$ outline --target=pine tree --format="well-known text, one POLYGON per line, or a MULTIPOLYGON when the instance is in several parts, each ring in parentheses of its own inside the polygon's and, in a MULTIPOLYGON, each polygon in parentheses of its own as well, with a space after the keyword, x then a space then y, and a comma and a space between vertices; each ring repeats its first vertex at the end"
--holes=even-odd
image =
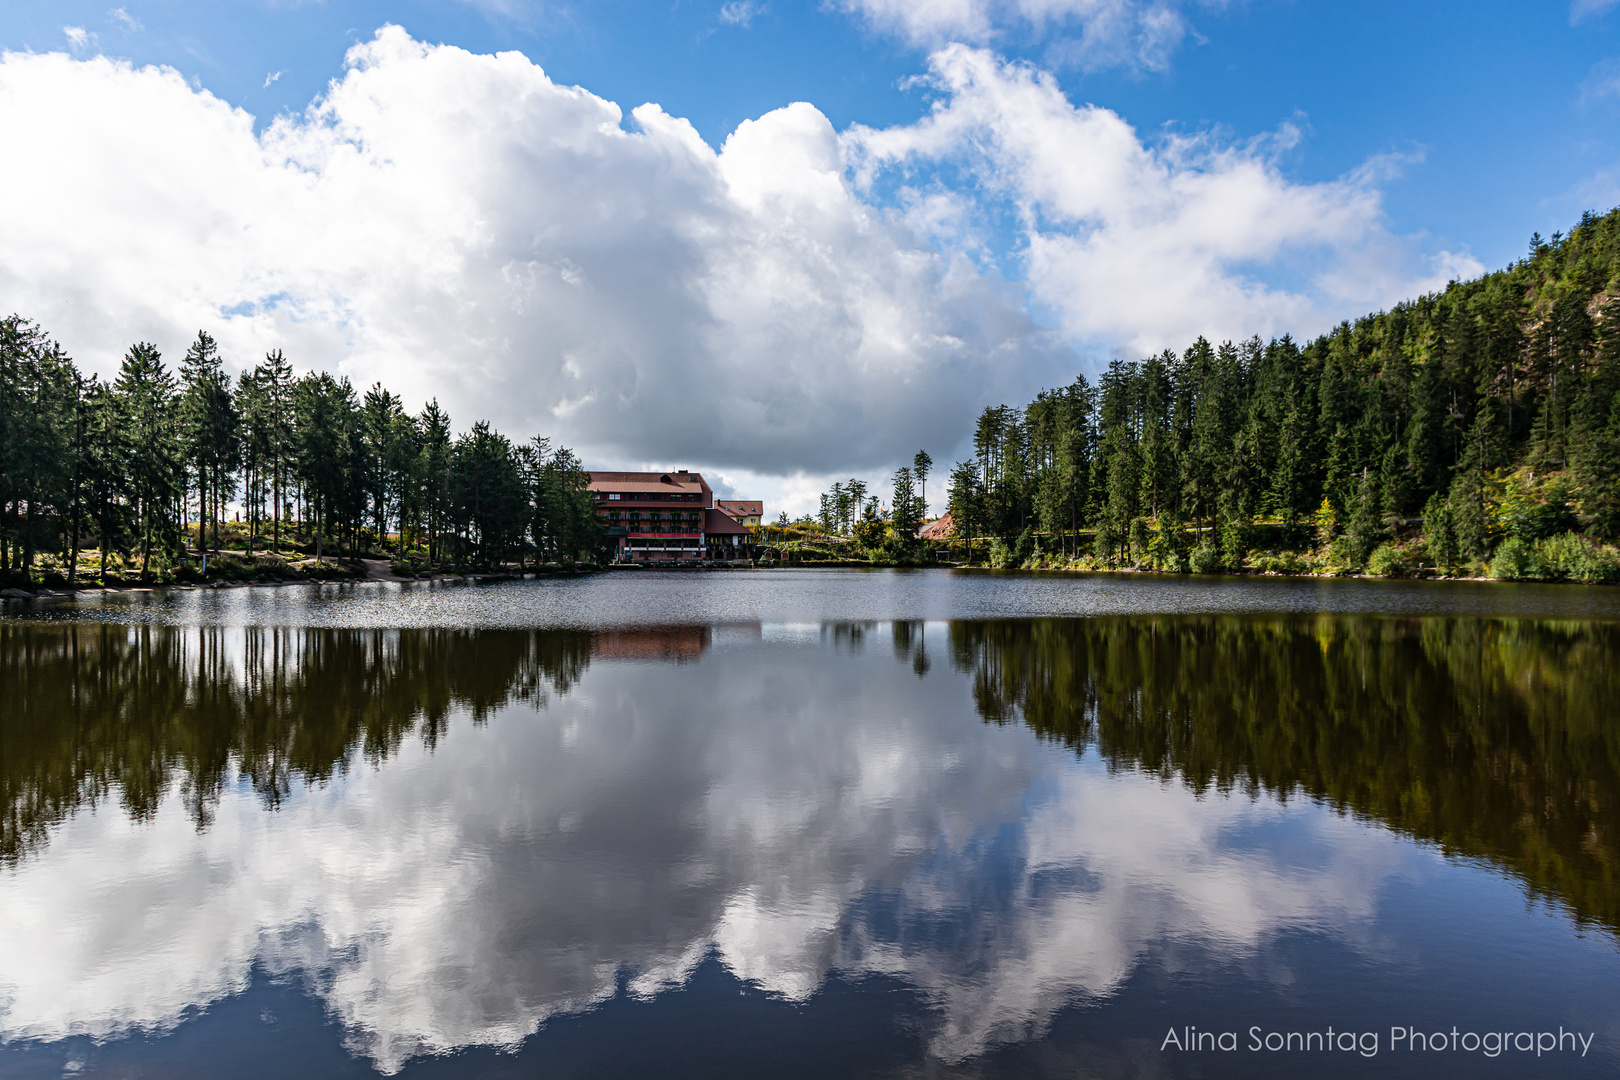
POLYGON ((913 474, 915 478, 922 507, 921 512, 923 518, 927 516, 926 482, 933 463, 931 458, 925 450, 918 450, 913 459, 913 474))
POLYGON ((291 366, 278 348, 267 354, 265 360, 256 370, 257 378, 264 397, 262 422, 266 436, 272 500, 272 546, 279 554, 281 545, 280 526, 286 515, 285 487, 289 480, 293 465, 296 406, 295 383, 291 366))
POLYGON ((979 488, 979 471, 974 462, 957 462, 950 475, 950 487, 948 495, 948 511, 951 515, 956 529, 965 537, 967 562, 971 565, 973 558, 973 540, 982 527, 982 503, 979 488))
POLYGON ((199 502, 198 548, 207 547, 206 526, 211 520, 214 551, 218 549, 220 516, 230 491, 234 490, 233 475, 239 457, 238 422, 231 387, 213 338, 202 330, 188 349, 181 367, 182 404, 181 415, 185 452, 197 486, 199 502))
POLYGON ((1439 570, 1449 573, 1458 563, 1459 552, 1449 499, 1443 493, 1437 492, 1430 496, 1424 510, 1424 538, 1429 555, 1439 570))
MULTIPOLYGON (((140 509, 148 494, 142 489, 150 473, 137 465, 133 451, 139 437, 134 420, 138 403, 126 392, 119 392, 92 379, 84 398, 82 470, 85 510, 95 525, 99 555, 98 577, 105 582, 108 555, 128 526, 132 509, 139 529, 140 509)), ((142 536, 142 580, 150 580, 148 533, 142 536)))
POLYGON ((921 523, 920 507, 911 468, 907 466, 901 466, 892 477, 891 525, 894 535, 894 549, 899 554, 908 554, 915 548, 921 523))
POLYGON ((429 541, 429 562, 435 564, 443 559, 441 534, 448 526, 449 496, 449 476, 451 445, 451 427, 449 417, 434 399, 424 408, 417 421, 422 499, 429 541))
POLYGON ((1488 474, 1496 465, 1500 454, 1494 409, 1488 400, 1480 410, 1470 430, 1467 445, 1450 489, 1450 511, 1460 553, 1470 558, 1483 559, 1488 556, 1493 538, 1494 525, 1489 508, 1488 474))
POLYGON ((183 496, 185 470, 179 424, 180 403, 174 377, 164 368, 157 348, 148 342, 134 345, 124 357, 115 386, 127 430, 129 448, 127 474, 141 548, 142 580, 149 580, 153 543, 169 554, 179 547, 182 518, 174 509, 183 496))
POLYGON ((1602 538, 1611 540, 1620 539, 1620 392, 1616 392, 1611 401, 1608 420, 1601 430, 1593 433, 1583 454, 1580 475, 1582 482, 1581 496, 1582 514, 1586 527, 1602 538))

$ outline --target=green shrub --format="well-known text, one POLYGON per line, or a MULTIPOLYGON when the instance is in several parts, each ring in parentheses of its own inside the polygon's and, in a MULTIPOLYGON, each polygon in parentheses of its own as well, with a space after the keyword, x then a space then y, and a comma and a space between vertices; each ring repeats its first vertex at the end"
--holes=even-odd
POLYGON ((1241 568, 1245 563, 1252 543, 1254 531, 1251 518, 1243 514, 1235 514, 1225 518, 1219 528, 1222 557, 1224 564, 1233 569, 1241 568))
POLYGON ((1378 546, 1368 558, 1366 568, 1368 573, 1377 576, 1400 576, 1406 569, 1405 559, 1402 552, 1390 544, 1385 543, 1378 546))
POLYGON ((1294 574, 1302 572, 1307 568, 1296 553, 1289 551, 1278 553, 1261 553, 1250 557, 1249 564, 1255 570, 1266 573, 1294 574))
POLYGON ((1018 536, 1012 553, 1014 564, 1021 564, 1029 559, 1033 555, 1038 553, 1035 532, 1033 526, 1027 526, 1018 536))
POLYGON ((1535 542, 1534 553, 1546 576, 1591 582, 1620 580, 1620 554, 1613 549, 1596 547, 1570 531, 1535 542))
POLYGON ((1561 476, 1548 477, 1539 483, 1527 479, 1522 473, 1515 473, 1504 480, 1498 512, 1498 521, 1505 534, 1531 542, 1563 535, 1575 525, 1575 517, 1569 505, 1570 493, 1567 479, 1561 476))
POLYGON ((1501 543, 1489 564, 1489 576, 1502 580, 1528 580, 1547 576, 1534 546, 1517 536, 1510 536, 1501 543))
POLYGON ((1341 536, 1328 543, 1326 553, 1326 566, 1340 571, 1349 570, 1357 570, 1361 569, 1361 563, 1356 559, 1353 543, 1345 537, 1341 536))
POLYGON ((1558 535, 1546 537, 1535 541, 1533 547, 1534 556, 1544 576, 1559 578, 1581 578, 1592 548, 1574 533, 1566 532, 1558 535))
POLYGON ((1424 512, 1424 539, 1426 550, 1438 570, 1444 573, 1450 572, 1458 563, 1459 553, 1453 519, 1449 503, 1441 494, 1437 493, 1427 501, 1424 512))
POLYGON ((1600 549, 1590 549, 1578 576, 1580 580, 1595 582, 1613 582, 1620 581, 1620 553, 1613 548, 1605 547, 1600 549))
POLYGON ((1218 573, 1221 568, 1220 552, 1212 543, 1204 542, 1193 548, 1188 559, 1191 571, 1198 574, 1209 574, 1218 573))
POLYGON ((1095 557, 1100 560, 1111 560, 1114 556, 1120 541, 1119 536, 1111 526, 1104 522, 1097 527, 1094 537, 1093 548, 1095 557))
POLYGON ((1161 529, 1150 541, 1147 548, 1147 563, 1155 570, 1165 573, 1185 573, 1188 569, 1186 555, 1177 548, 1177 531, 1161 529))
POLYGON ((994 568, 1006 568, 1013 565, 1013 552, 1001 538, 997 537, 990 541, 988 549, 988 561, 990 566, 994 568))
POLYGON ((1131 521, 1128 532, 1129 544, 1134 564, 1143 567, 1150 566, 1152 562, 1150 552, 1152 545, 1152 532, 1145 518, 1137 517, 1131 521))

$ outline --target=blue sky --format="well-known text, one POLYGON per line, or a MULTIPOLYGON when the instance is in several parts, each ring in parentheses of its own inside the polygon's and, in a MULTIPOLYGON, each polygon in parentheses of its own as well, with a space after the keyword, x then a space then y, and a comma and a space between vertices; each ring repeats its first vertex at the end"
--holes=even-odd
MULTIPOLYGON (((518 428, 548 424, 601 460, 656 463, 662 455, 638 437, 674 386, 748 375, 758 386, 723 404, 748 432, 732 441, 659 434, 677 456, 801 499, 825 475, 883 468, 921 438, 940 456, 973 410, 1194 334, 1305 333, 1521 256, 1531 231, 1550 233, 1620 201, 1620 4, 1613 1, 1317 4, 1268 0, 932 0, 353 3, 64 2, 0 7, 6 78, 0 121, 74 172, 65 184, 0 191, 14 206, 51 199, 66 236, 30 249, 23 225, 0 240, 0 284, 93 368, 112 364, 134 335, 175 336, 211 312, 244 361, 273 344, 363 381, 376 377, 518 428), (453 117, 497 112, 510 76, 584 90, 623 109, 621 130, 677 146, 628 114, 644 101, 688 122, 710 150, 674 170, 639 159, 606 166, 604 229, 572 232, 581 207, 548 193, 548 208, 512 216, 529 192, 568 190, 597 151, 549 160, 563 113, 521 117, 465 143, 453 117), (305 271, 227 235, 301 237, 325 213, 348 227, 394 198, 466 223, 408 282, 399 262, 305 271), (550 313, 580 324, 552 341, 527 324, 469 327, 464 312, 491 299, 432 275, 481 243, 492 283, 548 266, 591 295, 550 313), (203 207, 213 195, 178 196, 206 162, 265 157, 216 184, 239 192, 281 182, 291 161, 321 189, 304 203, 285 191, 203 207), (373 155, 371 179, 339 199, 330 132, 373 155), (376 157, 382 116, 428 116, 410 159, 376 157), (109 248, 129 251, 134 285, 85 298, 109 248), (433 163, 451 151, 509 174, 474 190, 433 163), (703 296, 693 304, 636 276, 661 265, 703 296), (511 49, 544 70, 499 73, 479 57, 511 49), (214 98, 252 114, 252 139, 208 111, 214 98), (402 290, 419 297, 414 328, 393 328, 402 290), (695 232, 677 224, 717 202, 735 202, 695 232), (681 169, 724 175, 696 195, 681 169), (771 432, 786 450, 766 461, 750 457, 771 432), (816 373, 841 366, 842 390, 819 385, 816 373), (148 65, 173 67, 187 84, 163 83, 148 65), (405 32, 385 49, 375 34, 387 23, 405 32), (1135 301, 1164 277, 1176 279, 1162 297, 1135 301), (811 357, 802 341, 843 342, 811 357), (366 298, 389 273, 396 292, 366 298), (607 340, 603 326, 646 325, 607 340), (38 271, 45 249, 62 282, 38 271), (814 194, 825 172, 842 192, 814 194), (139 269, 142 250, 166 284, 139 269), (742 246, 705 246, 720 231, 742 246)), ((354 227, 373 251, 393 244, 386 222, 354 227)))

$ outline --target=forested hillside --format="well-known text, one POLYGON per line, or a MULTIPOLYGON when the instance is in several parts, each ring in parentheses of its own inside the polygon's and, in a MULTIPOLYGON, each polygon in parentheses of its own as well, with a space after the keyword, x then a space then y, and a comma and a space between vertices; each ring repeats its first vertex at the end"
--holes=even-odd
POLYGON ((951 475, 951 511, 962 533, 1004 541, 996 547, 1005 562, 1051 561, 1053 553, 1162 569, 1338 569, 1391 573, 1421 566, 1445 572, 1488 570, 1504 577, 1612 577, 1620 573, 1613 554, 1593 543, 1620 535, 1620 213, 1587 214, 1567 236, 1533 237, 1527 257, 1498 272, 1354 321, 1301 346, 1289 337, 1214 345, 1201 338, 1181 352, 1113 363, 1094 385, 1083 377, 1024 406, 985 409, 974 432, 975 460, 958 464, 951 475))
POLYGON ((414 552, 422 564, 492 565, 524 557, 571 560, 596 556, 601 538, 584 489, 587 479, 573 453, 541 438, 517 444, 480 421, 458 437, 436 400, 414 417, 380 384, 360 396, 348 382, 325 373, 297 376, 279 350, 232 381, 212 337, 201 332, 172 372, 152 344, 133 345, 111 383, 84 376, 43 329, 17 315, 0 321, 0 571, 13 581, 107 578, 109 558, 141 580, 166 579, 191 547, 206 552, 234 545, 245 552, 384 553, 400 559, 414 552), (87 548, 95 549, 94 568, 79 566, 87 548))

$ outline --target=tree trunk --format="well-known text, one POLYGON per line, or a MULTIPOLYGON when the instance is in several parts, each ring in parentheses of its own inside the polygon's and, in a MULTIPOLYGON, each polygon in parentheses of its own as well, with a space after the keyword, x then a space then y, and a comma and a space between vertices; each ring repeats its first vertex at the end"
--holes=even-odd
POLYGON ((151 534, 148 508, 142 503, 139 518, 142 535, 142 560, 141 579, 143 583, 150 580, 150 569, 149 571, 151 534))
POLYGON ((77 584, 77 563, 80 547, 80 538, 82 511, 82 502, 75 491, 74 508, 72 526, 72 538, 69 559, 69 567, 68 580, 70 584, 77 584))
POLYGON ((21 569, 25 576, 30 575, 35 556, 34 537, 34 528, 36 516, 35 500, 31 499, 28 502, 28 511, 24 526, 22 558, 22 564, 21 569))

